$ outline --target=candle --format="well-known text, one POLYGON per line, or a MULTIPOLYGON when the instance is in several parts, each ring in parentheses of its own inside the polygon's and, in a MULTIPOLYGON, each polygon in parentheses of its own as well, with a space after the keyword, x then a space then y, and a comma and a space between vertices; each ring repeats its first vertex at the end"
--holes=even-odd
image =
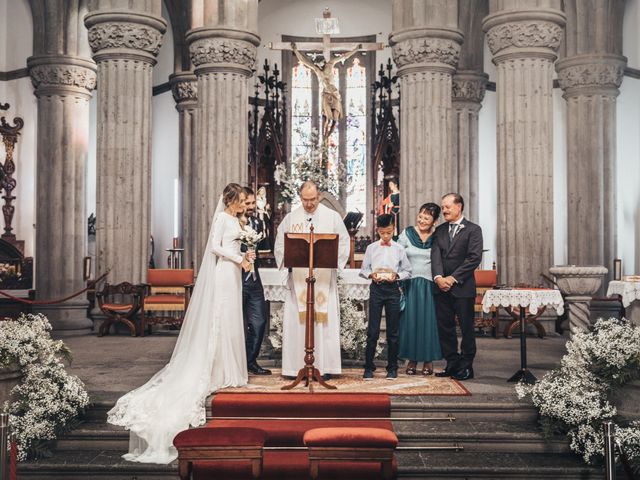
POLYGON ((622 276, 622 264, 621 259, 617 258, 614 261, 613 272, 614 280, 621 280, 622 276))
POLYGON ((179 230, 179 182, 177 178, 174 178, 174 205, 173 228, 173 237, 176 238, 179 236, 178 228, 179 230))

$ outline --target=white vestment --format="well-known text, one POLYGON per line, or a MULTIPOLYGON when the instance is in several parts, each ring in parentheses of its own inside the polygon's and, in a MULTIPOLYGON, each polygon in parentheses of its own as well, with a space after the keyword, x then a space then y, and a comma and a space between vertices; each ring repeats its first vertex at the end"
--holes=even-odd
MULTIPOLYGON (((348 260, 350 249, 350 238, 342 218, 338 213, 320 204, 313 214, 306 213, 302 206, 286 215, 282 222, 278 227, 274 252, 278 268, 284 268, 284 233, 308 233, 310 224, 314 224, 314 233, 337 233, 339 237, 338 268, 343 269, 348 260)), ((327 321, 315 321, 315 337, 314 364, 321 374, 341 374, 341 368, 339 299, 337 287, 337 269, 332 269, 327 277, 328 283, 327 321)), ((287 283, 289 290, 284 306, 282 349, 282 375, 296 376, 300 368, 304 367, 305 345, 305 322, 301 320, 293 273, 289 273, 287 283)), ((321 281, 322 275, 318 275, 317 281, 321 281)))

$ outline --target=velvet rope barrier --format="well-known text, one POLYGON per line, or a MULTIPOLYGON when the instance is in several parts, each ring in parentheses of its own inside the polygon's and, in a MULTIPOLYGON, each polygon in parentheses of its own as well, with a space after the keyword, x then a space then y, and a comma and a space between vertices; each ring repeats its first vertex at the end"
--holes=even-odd
POLYGON ((10 444, 10 456, 9 469, 9 473, 8 480, 17 480, 17 444, 16 439, 14 434, 12 434, 10 444))
POLYGON ((0 295, 15 301, 26 304, 33 305, 50 305, 62 303, 68 300, 80 295, 93 288, 102 280, 107 276, 110 270, 109 270, 99 277, 93 282, 93 286, 89 286, 64 298, 52 300, 30 300, 13 296, 14 295, 9 294, 4 291, 0 290, 0 295))

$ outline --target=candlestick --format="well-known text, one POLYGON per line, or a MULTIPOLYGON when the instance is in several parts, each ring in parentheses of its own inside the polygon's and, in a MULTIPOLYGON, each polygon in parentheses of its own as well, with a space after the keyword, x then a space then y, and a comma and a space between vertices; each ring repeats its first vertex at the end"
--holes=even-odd
POLYGON ((614 261, 613 272, 614 280, 621 280, 622 276, 622 263, 621 259, 617 258, 614 261))

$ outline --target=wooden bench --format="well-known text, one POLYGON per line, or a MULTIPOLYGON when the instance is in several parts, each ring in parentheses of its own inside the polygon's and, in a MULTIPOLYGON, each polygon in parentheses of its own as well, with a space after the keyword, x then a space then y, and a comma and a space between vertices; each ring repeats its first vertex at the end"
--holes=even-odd
POLYGON ((252 476, 257 479, 262 472, 263 450, 266 434, 263 430, 243 427, 222 427, 218 428, 200 427, 180 432, 173 440, 173 444, 178 449, 179 475, 181 480, 187 480, 191 478, 193 467, 193 462, 200 461, 251 461, 252 476))
POLYGON ((312 479, 317 479, 319 472, 319 464, 324 461, 337 462, 380 462, 382 475, 385 480, 393 479, 393 466, 392 466, 394 451, 398 443, 397 437, 393 431, 381 428, 359 428, 337 427, 335 428, 317 428, 309 430, 304 434, 304 443, 308 448, 308 456, 310 464, 310 474, 312 479))

